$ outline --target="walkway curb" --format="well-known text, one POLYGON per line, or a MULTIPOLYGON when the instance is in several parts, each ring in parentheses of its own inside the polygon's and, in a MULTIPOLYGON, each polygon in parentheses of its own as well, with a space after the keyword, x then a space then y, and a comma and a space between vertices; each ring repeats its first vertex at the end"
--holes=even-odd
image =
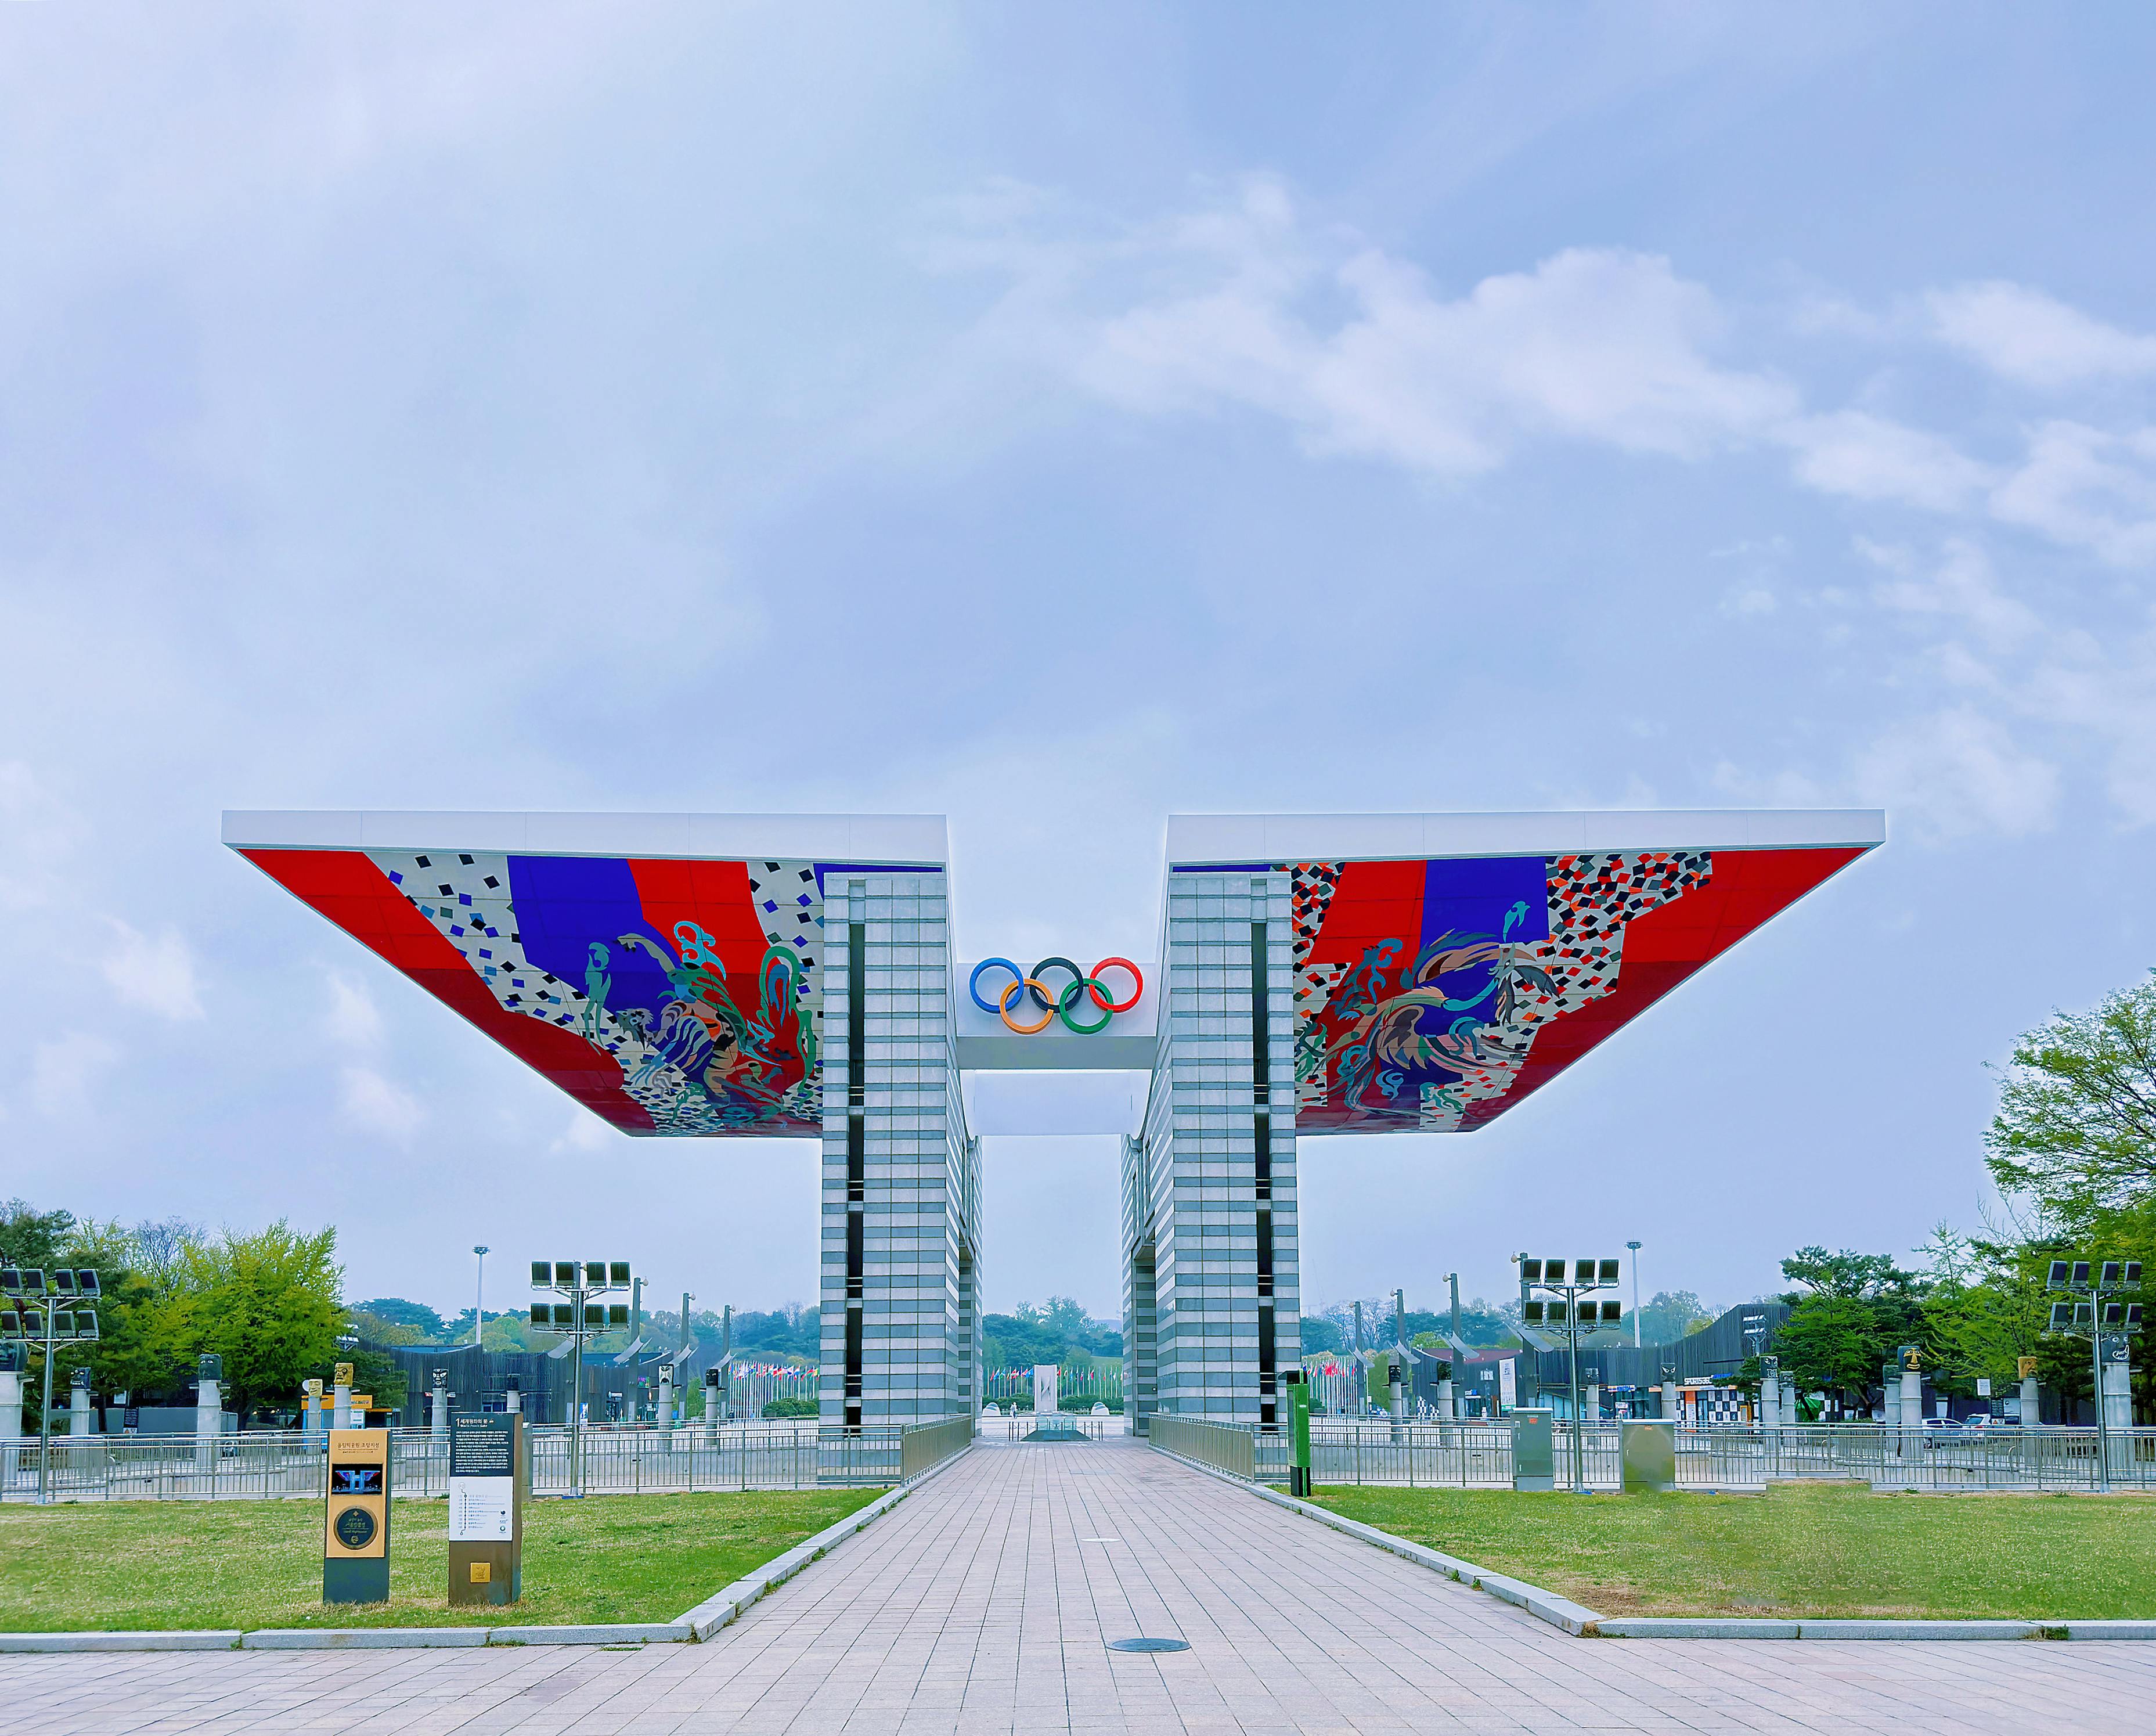
POLYGON ((2020 1620, 1873 1620, 1834 1618, 1791 1620, 1697 1617, 1606 1617, 1558 1595, 1427 1548, 1214 1467, 1153 1447, 1174 1461, 1230 1483, 1259 1497, 1524 1609, 1538 1619, 1573 1636, 1621 1639, 1972 1641, 2156 1641, 2156 1620, 2040 1621, 2020 1620))
POLYGON ((450 1648, 545 1645, 617 1646, 702 1641, 738 1618, 742 1612, 887 1512, 929 1480, 973 1451, 971 1441, 967 1446, 743 1577, 670 1623, 336 1629, 294 1629, 0 1633, 0 1654, 228 1650, 300 1651, 450 1648))

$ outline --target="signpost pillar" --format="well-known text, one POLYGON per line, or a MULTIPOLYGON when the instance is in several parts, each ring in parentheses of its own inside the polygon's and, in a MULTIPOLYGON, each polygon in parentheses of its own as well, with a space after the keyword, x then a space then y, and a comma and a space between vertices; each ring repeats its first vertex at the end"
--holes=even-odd
POLYGON ((326 1604, 387 1602, 389 1597, 390 1472, 388 1431, 359 1429, 332 1430, 329 1439, 322 1600, 326 1604))
POLYGON ((506 1605, 520 1600, 522 1495, 528 1479, 527 1446, 521 1413, 464 1414, 454 1419, 450 1430, 448 1600, 451 1605, 506 1605))

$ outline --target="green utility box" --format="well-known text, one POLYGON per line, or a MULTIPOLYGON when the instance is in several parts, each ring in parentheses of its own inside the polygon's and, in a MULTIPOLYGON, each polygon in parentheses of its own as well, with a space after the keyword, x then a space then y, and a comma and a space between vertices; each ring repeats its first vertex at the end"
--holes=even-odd
POLYGON ((1675 1424, 1671 1420, 1627 1420, 1620 1423, 1623 1489, 1627 1492, 1665 1492, 1676 1488, 1675 1424))
POLYGON ((1544 1409, 1517 1409, 1511 1413, 1513 1483, 1516 1491, 1548 1492, 1554 1489, 1554 1461, 1552 1410, 1544 1409))

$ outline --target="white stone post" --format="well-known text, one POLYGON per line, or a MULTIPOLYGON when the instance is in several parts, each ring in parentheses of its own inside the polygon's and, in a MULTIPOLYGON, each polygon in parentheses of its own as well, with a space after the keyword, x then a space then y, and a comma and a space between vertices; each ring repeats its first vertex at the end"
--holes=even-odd
POLYGON ((716 1448, 721 1438, 721 1415, 725 1406, 726 1389, 726 1376, 727 1371, 715 1368, 706 1370, 704 1384, 705 1402, 703 1432, 705 1444, 716 1448))
POLYGON ((21 1374, 0 1370, 0 1491, 10 1485, 17 1471, 22 1431, 23 1390, 21 1374))
POLYGON ((1906 1460, 1919 1461, 1924 1450, 1924 1438, 1921 1371, 1917 1369, 1904 1369, 1900 1378, 1900 1420, 1902 1455, 1906 1460))
POLYGON ((2128 1360, 2107 1358, 2102 1364, 2102 1399, 2107 1456, 2110 1471, 2115 1477, 2129 1467, 2132 1462, 2132 1414, 2130 1386, 2131 1368, 2128 1360))
POLYGON ((1437 1411, 1440 1420, 1450 1421, 1455 1420, 1455 1415, 1454 1381, 1449 1377, 1438 1383, 1437 1411))
POLYGON ((1681 1421, 1681 1409, 1678 1384, 1674 1379, 1664 1380, 1661 1386, 1661 1400, 1662 1419, 1673 1424, 1681 1421))
POLYGON ((1598 1421, 1601 1419, 1600 1388, 1599 1383, 1589 1383, 1583 1388, 1582 1418, 1583 1421, 1598 1421))
POLYGON ((331 1427, 340 1430, 352 1428, 352 1388, 349 1383, 335 1384, 332 1394, 331 1427))
POLYGON ((670 1438, 674 1427, 674 1364, 670 1362, 662 1362, 660 1366, 657 1406, 657 1424, 660 1430, 669 1437, 667 1446, 671 1446, 670 1438))
POLYGON ((222 1433, 222 1409, 220 1384, 216 1379, 204 1377, 198 1379, 196 1425, 198 1469, 205 1473, 215 1472, 222 1433))
POLYGON ((444 1379, 437 1376, 429 1391, 429 1400, 430 1431, 436 1441, 444 1441, 447 1438, 449 1406, 449 1394, 444 1379))
POLYGON ((71 1382, 69 1434, 71 1438, 87 1437, 95 1434, 90 1370, 79 1368, 74 1372, 71 1382))
POLYGON ((2020 1387, 2020 1424, 2025 1430, 2041 1425, 2041 1395, 2038 1378, 2032 1374, 2022 1379, 2020 1387))
POLYGON ((511 1377, 506 1382, 505 1396, 505 1413, 510 1415, 519 1415, 521 1411, 521 1387, 515 1377, 511 1377))

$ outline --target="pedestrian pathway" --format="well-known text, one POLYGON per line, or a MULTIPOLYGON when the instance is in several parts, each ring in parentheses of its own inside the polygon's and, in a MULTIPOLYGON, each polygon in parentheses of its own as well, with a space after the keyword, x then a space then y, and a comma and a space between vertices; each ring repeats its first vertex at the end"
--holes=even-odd
POLYGON ((2156 1695, 2156 1643, 1649 1641, 1573 1639, 1491 1598, 1266 1503, 1127 1440, 1067 1446, 981 1444, 881 1519, 704 1644, 614 1651, 585 1648, 16 1656, 0 1658, 0 1691, 18 1726, 89 1736, 254 1731, 473 1733, 542 1728, 549 1736, 944 1732, 1353 1733, 1654 1731, 1836 1732, 1876 1727, 1904 1735, 2004 1736, 2042 1727, 2137 1728, 2156 1695), (1187 1652, 1111 1652, 1108 1641, 1139 1636, 1184 1640, 1187 1652))

